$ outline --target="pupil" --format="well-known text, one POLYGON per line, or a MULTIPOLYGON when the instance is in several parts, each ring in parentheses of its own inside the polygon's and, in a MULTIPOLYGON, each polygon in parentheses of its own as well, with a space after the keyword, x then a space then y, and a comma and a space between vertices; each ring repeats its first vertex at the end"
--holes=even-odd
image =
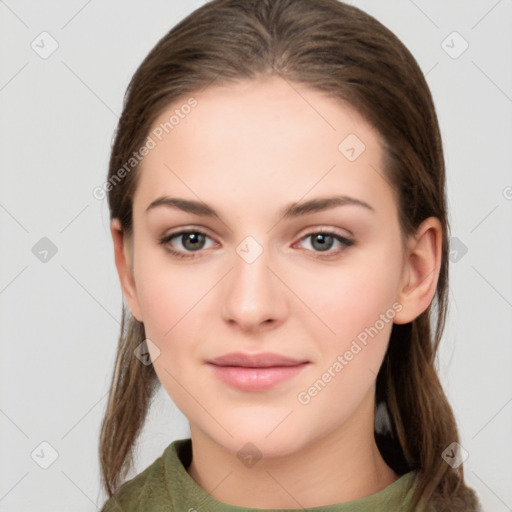
POLYGON ((327 235, 319 233, 315 236, 314 240, 314 244, 318 241, 320 245, 317 247, 321 250, 327 250, 331 248, 333 240, 333 238, 331 235, 327 235), (330 243, 325 241, 327 240, 325 239, 329 239, 330 243))
POLYGON ((202 245, 200 244, 202 237, 203 236, 199 233, 189 233, 185 235, 185 241, 184 246, 187 248, 191 249, 195 249, 199 248, 195 245, 197 244, 202 245), (190 240, 191 244, 188 243, 190 240))

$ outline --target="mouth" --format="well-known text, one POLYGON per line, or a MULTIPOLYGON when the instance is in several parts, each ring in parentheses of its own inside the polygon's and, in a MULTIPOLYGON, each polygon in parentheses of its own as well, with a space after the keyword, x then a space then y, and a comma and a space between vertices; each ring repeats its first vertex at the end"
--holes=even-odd
POLYGON ((211 367, 216 377, 229 386, 244 391, 261 391, 273 388, 295 376, 311 363, 303 359, 294 359, 277 354, 267 353, 254 354, 230 353, 207 361, 207 365, 211 367))
POLYGON ((237 352, 223 355, 207 361, 210 363, 219 366, 231 366, 251 368, 287 367, 290 366, 294 366, 308 362, 310 362, 304 359, 295 359, 278 354, 270 353, 260 353, 252 354, 237 352))

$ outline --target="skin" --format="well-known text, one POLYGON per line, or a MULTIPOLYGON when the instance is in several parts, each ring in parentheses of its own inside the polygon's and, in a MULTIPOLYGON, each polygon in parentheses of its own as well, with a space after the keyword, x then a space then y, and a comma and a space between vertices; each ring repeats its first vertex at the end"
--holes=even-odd
MULTIPOLYGON (((195 95, 198 105, 143 160, 133 205, 134 237, 125 237, 116 218, 111 225, 116 263, 124 296, 133 316, 144 323, 155 370, 166 391, 189 421, 194 455, 188 474, 216 500, 236 505, 259 508, 298 508, 345 502, 375 493, 399 478, 381 457, 374 440, 374 398, 376 377, 388 344, 393 323, 408 323, 426 310, 434 297, 441 258, 441 226, 437 218, 426 219, 403 246, 394 191, 383 176, 378 133, 353 109, 317 91, 274 78, 206 88, 195 95), (255 392, 235 390, 219 380, 204 361, 234 351, 251 353, 272 352, 310 361, 298 375, 270 390, 255 392), (299 403, 297 395, 311 387, 364 330, 395 304, 402 308, 326 386, 306 404, 299 403), (279 211, 289 203, 342 193, 370 204, 374 211, 355 205, 340 206, 290 219, 281 218, 279 211), (216 210, 221 219, 195 215, 165 205, 145 211, 152 201, 163 195, 202 201, 216 210), (157 242, 166 235, 190 227, 199 228, 209 236, 197 250, 181 236, 166 244, 195 258, 177 258, 157 242), (350 162, 337 148, 346 135, 355 134, 367 146, 357 159, 350 162), (320 228, 355 241, 347 247, 334 240, 324 253, 312 237, 320 228), (235 249, 249 235, 263 248, 261 256, 248 264, 235 249), (236 453, 250 441, 263 455, 252 468, 242 464, 236 453)), ((155 128, 186 101, 170 105, 154 123, 155 128)))

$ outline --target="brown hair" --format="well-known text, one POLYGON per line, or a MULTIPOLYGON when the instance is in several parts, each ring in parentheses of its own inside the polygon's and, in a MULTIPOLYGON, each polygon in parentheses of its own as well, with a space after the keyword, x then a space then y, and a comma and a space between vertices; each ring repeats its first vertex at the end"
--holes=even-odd
MULTIPOLYGON (((423 220, 431 216, 437 217, 443 226, 442 259, 435 298, 429 308, 411 323, 393 326, 389 346, 377 378, 376 404, 385 403, 393 431, 387 435, 376 432, 376 439, 384 459, 398 474, 417 469, 418 475, 412 509, 421 503, 437 504, 436 510, 474 510, 478 504, 474 492, 465 485, 462 465, 454 470, 440 455, 451 443, 459 440, 455 419, 438 377, 435 358, 445 323, 448 289, 448 223, 446 205, 444 156, 437 117, 428 85, 415 59, 395 35, 375 19, 357 8, 335 0, 212 0, 186 17, 158 42, 137 70, 129 84, 111 153, 108 178, 111 184, 133 153, 143 145, 157 116, 172 103, 215 82, 219 85, 262 76, 277 75, 291 82, 305 85, 352 105, 380 134, 384 157, 384 172, 396 193, 403 236, 412 235, 423 220), (435 330, 430 326, 435 312, 435 330)), ((132 463, 133 448, 145 420, 158 380, 152 365, 141 364, 133 355, 134 350, 145 338, 143 326, 123 307, 122 326, 107 408, 101 429, 100 452, 103 483, 110 497, 114 494, 132 463)), ((137 183, 137 166, 109 189, 108 197, 111 219, 118 218, 127 238, 132 234, 132 202, 137 183)))

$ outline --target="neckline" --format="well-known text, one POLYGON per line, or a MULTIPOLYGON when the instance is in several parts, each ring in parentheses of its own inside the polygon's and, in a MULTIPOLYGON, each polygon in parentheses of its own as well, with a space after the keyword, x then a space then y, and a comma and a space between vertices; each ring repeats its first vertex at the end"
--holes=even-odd
MULTIPOLYGON (((206 491, 186 472, 192 460, 192 449, 191 438, 173 441, 165 453, 166 475, 174 474, 172 478, 167 478, 167 487, 169 495, 176 508, 180 509, 185 506, 185 510, 209 510, 213 512, 262 512, 291 512, 300 510, 304 512, 348 512, 354 510, 381 510, 384 505, 387 510, 399 510, 410 501, 414 487, 416 472, 411 471, 402 475, 391 484, 373 494, 347 502, 303 508, 299 504, 297 509, 270 509, 250 508, 219 501, 213 497, 206 491), (182 500, 178 503, 176 498, 178 495, 182 500)), ((221 483, 222 478, 218 478, 221 483)))

